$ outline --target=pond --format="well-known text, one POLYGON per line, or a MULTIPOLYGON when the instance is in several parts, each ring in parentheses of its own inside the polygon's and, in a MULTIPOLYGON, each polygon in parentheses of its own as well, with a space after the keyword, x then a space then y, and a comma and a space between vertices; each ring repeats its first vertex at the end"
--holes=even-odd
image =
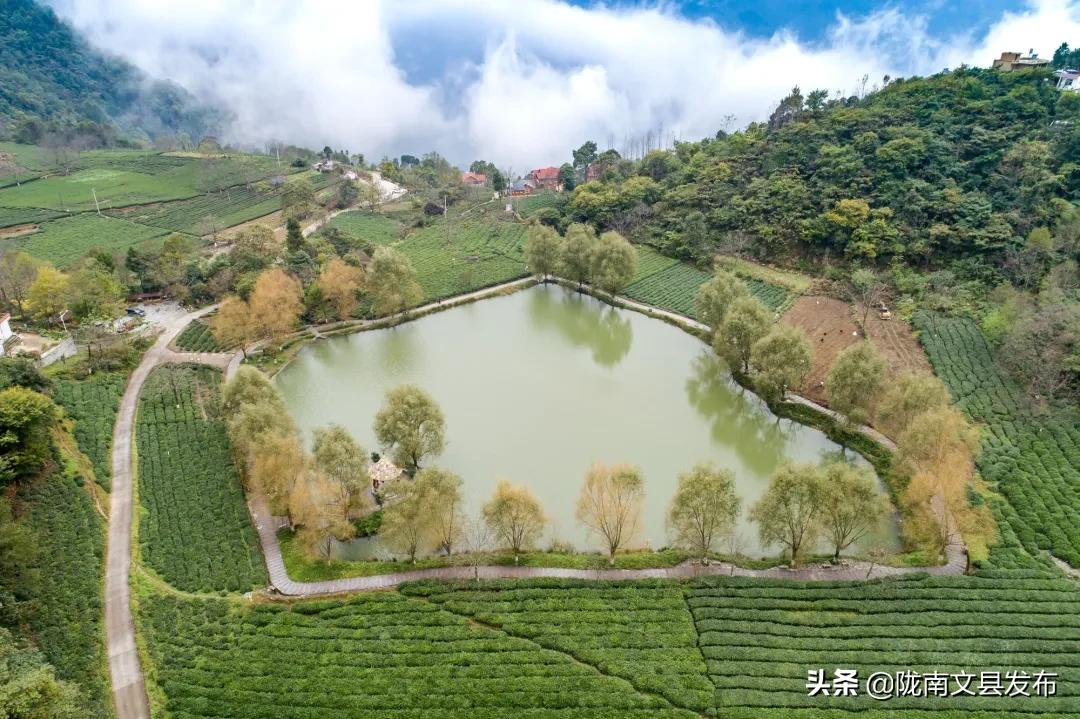
MULTIPOLYGON (((559 540, 586 551, 601 547, 574 519, 575 502, 587 467, 594 462, 628 462, 640 466, 645 478, 645 507, 637 547, 667 547, 664 518, 680 472, 708 459, 734 472, 744 509, 738 526, 742 551, 755 557, 764 553, 745 514, 766 489, 768 476, 783 461, 818 461, 843 451, 820 431, 774 416, 757 396, 736 384, 706 344, 678 328, 555 285, 545 285, 437 313, 393 328, 362 332, 309 344, 274 379, 307 439, 314 428, 332 422, 343 424, 368 450, 378 450, 371 423, 389 388, 410 382, 427 390, 444 410, 447 423, 447 451, 428 463, 449 468, 464 477, 467 503, 473 512, 492 494, 497 478, 526 483, 542 502, 551 522, 543 546, 559 540)), ((340 552, 343 559, 385 555, 376 542, 356 540, 340 552)), ((873 542, 895 544, 894 530, 885 527, 873 542)), ((866 462, 847 451, 847 461, 866 462)))

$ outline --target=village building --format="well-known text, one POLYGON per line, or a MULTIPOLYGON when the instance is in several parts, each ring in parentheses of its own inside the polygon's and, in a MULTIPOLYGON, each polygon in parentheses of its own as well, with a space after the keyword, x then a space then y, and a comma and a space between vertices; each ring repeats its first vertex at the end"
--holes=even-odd
POLYGON ((463 184, 471 186, 484 186, 487 181, 487 176, 481 173, 469 172, 464 172, 461 177, 463 184))
POLYGON ((333 172, 335 168, 335 162, 331 159, 326 159, 313 164, 312 169, 316 171, 324 173, 333 172))
POLYGON ((546 167, 533 170, 528 177, 534 181, 539 188, 550 190, 561 191, 563 187, 560 177, 560 172, 558 168, 554 167, 546 167))
POLYGON ((991 68, 1007 72, 1017 70, 1033 68, 1046 68, 1050 63, 1050 59, 1039 58, 1031 48, 1027 56, 1023 56, 1019 53, 1015 52, 1003 52, 1000 58, 994 60, 991 68))
POLYGON ((537 190, 537 183, 533 180, 529 178, 524 178, 516 181, 511 185, 510 192, 511 196, 520 196, 531 195, 537 190))
POLYGON ((0 313, 0 356, 6 355, 9 347, 17 342, 17 338, 12 330, 10 326, 10 313, 0 313))
POLYGON ((1056 79, 1056 89, 1062 91, 1080 92, 1080 70, 1065 69, 1053 72, 1056 79))

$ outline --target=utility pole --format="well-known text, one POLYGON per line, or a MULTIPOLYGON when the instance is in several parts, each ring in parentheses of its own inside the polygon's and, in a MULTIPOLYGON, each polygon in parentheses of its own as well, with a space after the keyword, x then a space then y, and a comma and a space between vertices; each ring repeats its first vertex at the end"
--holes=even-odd
POLYGON ((96 194, 96 189, 92 187, 92 192, 95 204, 97 214, 100 216, 101 214, 100 208, 96 194))

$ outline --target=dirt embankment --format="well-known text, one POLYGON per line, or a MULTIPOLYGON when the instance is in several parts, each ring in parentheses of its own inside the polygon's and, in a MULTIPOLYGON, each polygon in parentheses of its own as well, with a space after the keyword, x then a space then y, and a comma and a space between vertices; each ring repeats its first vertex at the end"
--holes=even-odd
MULTIPOLYGON (((799 298, 781 318, 784 322, 803 331, 814 348, 814 365, 799 393, 819 402, 826 402, 824 381, 837 355, 847 347, 861 340, 862 336, 855 321, 855 311, 849 303, 825 296, 809 295, 799 298)), ((867 337, 889 364, 891 376, 906 370, 932 371, 924 351, 907 323, 899 319, 881 320, 874 311, 867 318, 867 337)))
POLYGON ((22 224, 3 228, 0 228, 0 239, 8 239, 35 232, 40 228, 37 224, 22 224))

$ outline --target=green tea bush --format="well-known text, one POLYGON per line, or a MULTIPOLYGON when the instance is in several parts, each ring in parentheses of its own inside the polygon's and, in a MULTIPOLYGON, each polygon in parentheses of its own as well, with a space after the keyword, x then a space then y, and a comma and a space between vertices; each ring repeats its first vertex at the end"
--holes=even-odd
POLYGON ((162 366, 152 372, 142 389, 139 401, 136 442, 140 508, 139 537, 142 560, 162 578, 177 588, 189 591, 244 591, 266 583, 267 577, 258 539, 253 529, 237 471, 233 465, 224 423, 218 416, 221 375, 217 370, 206 367, 162 366))

